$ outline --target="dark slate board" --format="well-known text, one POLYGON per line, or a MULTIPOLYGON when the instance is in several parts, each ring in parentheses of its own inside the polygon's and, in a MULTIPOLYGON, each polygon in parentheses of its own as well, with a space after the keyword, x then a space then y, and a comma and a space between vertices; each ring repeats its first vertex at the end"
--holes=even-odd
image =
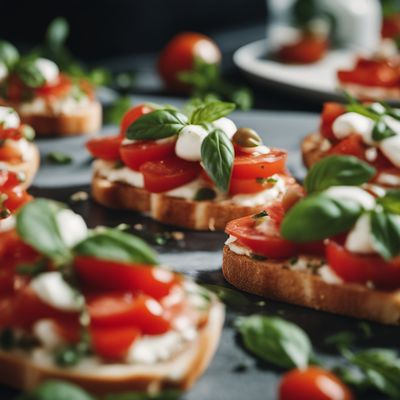
MULTIPOLYGON (((237 316, 255 313, 266 313, 270 315, 279 315, 300 325, 310 336, 320 357, 329 363, 334 363, 336 358, 324 344, 324 337, 342 330, 360 332, 359 321, 329 314, 267 300, 262 307, 258 303, 261 299, 254 296, 248 296, 252 302, 250 306, 228 308, 226 321, 220 345, 216 355, 208 370, 195 386, 183 399, 188 400, 241 400, 245 399, 262 400, 277 400, 277 389, 280 377, 283 371, 256 360, 244 350, 233 328, 233 322, 237 316)), ((152 243, 160 254, 161 260, 175 269, 189 275, 202 282, 226 285, 220 270, 223 244, 226 237, 224 233, 200 232, 186 231, 184 240, 179 242, 172 241, 162 246, 155 243, 154 238, 158 234, 178 229, 163 225, 136 213, 104 209, 90 200, 70 204, 75 211, 83 215, 90 227, 100 225, 115 226, 121 223, 132 225, 143 224, 143 230, 134 232, 152 243)), ((316 128, 318 119, 316 115, 293 113, 275 113, 257 111, 245 114, 236 112, 234 118, 240 126, 250 126, 257 129, 264 137, 264 141, 270 145, 283 147, 289 150, 289 165, 292 172, 301 177, 304 173, 301 163, 298 148, 301 137, 316 128)), ((75 156, 79 155, 79 159, 85 161, 72 166, 51 168, 45 164, 36 181, 36 186, 31 191, 33 195, 69 202, 70 195, 79 190, 90 191, 86 181, 90 175, 90 167, 89 158, 82 152, 77 143, 83 144, 84 140, 74 138, 70 144, 75 156), (76 168, 83 176, 72 176, 83 185, 66 188, 61 186, 72 186, 71 169, 76 168), (51 189, 52 184, 58 188, 51 189)), ((370 339, 357 343, 360 348, 375 346, 398 348, 398 340, 400 329, 369 323, 373 333, 370 339)), ((42 153, 57 148, 67 151, 67 142, 45 140, 39 143, 42 153)), ((16 392, 5 387, 0 389, 0 400, 11 399, 16 392)), ((362 396, 365 400, 369 399, 378 400, 375 394, 370 397, 362 396)))

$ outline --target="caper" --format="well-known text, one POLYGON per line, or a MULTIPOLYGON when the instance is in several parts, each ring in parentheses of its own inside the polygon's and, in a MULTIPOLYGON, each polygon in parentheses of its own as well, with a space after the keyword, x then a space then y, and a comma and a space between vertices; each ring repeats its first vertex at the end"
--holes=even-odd
POLYGON ((247 128, 239 128, 235 133, 232 139, 233 143, 234 143, 241 147, 254 147, 258 146, 262 144, 262 141, 259 135, 253 129, 247 128))

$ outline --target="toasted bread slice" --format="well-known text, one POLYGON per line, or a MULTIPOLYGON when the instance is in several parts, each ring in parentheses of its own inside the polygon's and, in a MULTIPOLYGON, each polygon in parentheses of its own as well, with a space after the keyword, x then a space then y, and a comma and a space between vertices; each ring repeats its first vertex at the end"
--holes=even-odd
POLYGON ((301 144, 301 148, 303 161, 306 167, 309 168, 325 156, 325 152, 321 150, 324 138, 323 140, 322 136, 317 132, 316 133, 312 133, 306 136, 303 140, 301 144))
POLYGON ((398 101, 400 98, 400 88, 396 87, 389 88, 387 87, 369 86, 359 85, 360 84, 344 83, 340 82, 340 85, 343 90, 352 96, 362 101, 398 101))
POLYGON ((28 143, 29 150, 30 156, 29 160, 19 163, 4 163, 7 169, 11 171, 20 172, 24 173, 26 179, 22 184, 23 187, 26 188, 30 186, 39 168, 40 162, 40 156, 39 151, 37 147, 34 143, 28 143))
MULTIPOLYGON (((173 197, 163 194, 159 194, 151 193, 144 189, 134 187, 123 183, 113 182, 101 177, 98 174, 94 176, 92 183, 92 196, 99 203, 110 208, 132 210, 149 214, 154 219, 163 223, 190 229, 201 230, 224 230, 227 223, 231 220, 262 211, 265 207, 265 204, 256 206, 243 206, 232 203, 228 200, 220 201, 195 201, 173 197)), ((287 178, 288 184, 295 184, 293 178, 287 178)))
POLYGON ((23 122, 33 127, 38 136, 69 136, 83 134, 88 134, 96 132, 100 129, 102 121, 102 105, 97 101, 92 101, 87 105, 76 109, 68 113, 57 113, 49 109, 39 112, 27 111, 18 103, 7 103, 3 105, 12 107, 17 111, 22 121, 23 122))
POLYGON ((285 262, 281 260, 256 260, 244 255, 238 255, 225 246, 223 256, 222 270, 226 280, 234 286, 244 291, 272 299, 338 314, 375 321, 385 324, 400 325, 400 291, 385 292, 369 288, 365 285, 350 283, 329 283, 318 276, 306 271, 285 268, 285 262))
POLYGON ((146 391, 156 391, 170 388, 187 389, 191 387, 208 366, 217 348, 224 320, 224 306, 215 301, 210 310, 207 322, 201 329, 196 339, 188 344, 180 353, 170 360, 151 365, 143 365, 133 364, 129 365, 111 364, 88 365, 84 367, 61 368, 54 365, 51 357, 35 357, 21 351, 11 352, 0 351, 0 383, 24 390, 31 390, 43 381, 49 379, 64 379, 74 383, 95 394, 103 395, 109 393, 117 393, 135 390, 146 391))

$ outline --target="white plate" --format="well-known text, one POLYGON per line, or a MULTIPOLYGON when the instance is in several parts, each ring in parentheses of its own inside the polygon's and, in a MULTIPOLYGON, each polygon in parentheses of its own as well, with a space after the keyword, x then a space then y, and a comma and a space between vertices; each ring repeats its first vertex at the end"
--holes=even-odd
POLYGON ((267 40, 260 40, 244 46, 237 50, 234 55, 234 62, 248 77, 254 81, 267 87, 275 86, 290 92, 300 94, 304 96, 320 100, 343 99, 343 97, 338 89, 338 84, 336 78, 336 70, 343 68, 350 68, 353 66, 355 53, 349 50, 335 50, 331 51, 320 61, 312 64, 304 65, 300 65, 284 64, 267 58, 268 48, 268 44, 267 40))

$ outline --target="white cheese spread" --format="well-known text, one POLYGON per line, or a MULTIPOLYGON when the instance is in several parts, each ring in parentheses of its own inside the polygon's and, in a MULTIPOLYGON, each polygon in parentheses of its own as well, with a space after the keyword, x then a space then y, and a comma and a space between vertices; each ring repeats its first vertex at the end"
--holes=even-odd
POLYGON ((19 127, 21 123, 19 117, 17 113, 13 108, 9 107, 0 106, 0 126, 5 129, 15 129, 19 127))

